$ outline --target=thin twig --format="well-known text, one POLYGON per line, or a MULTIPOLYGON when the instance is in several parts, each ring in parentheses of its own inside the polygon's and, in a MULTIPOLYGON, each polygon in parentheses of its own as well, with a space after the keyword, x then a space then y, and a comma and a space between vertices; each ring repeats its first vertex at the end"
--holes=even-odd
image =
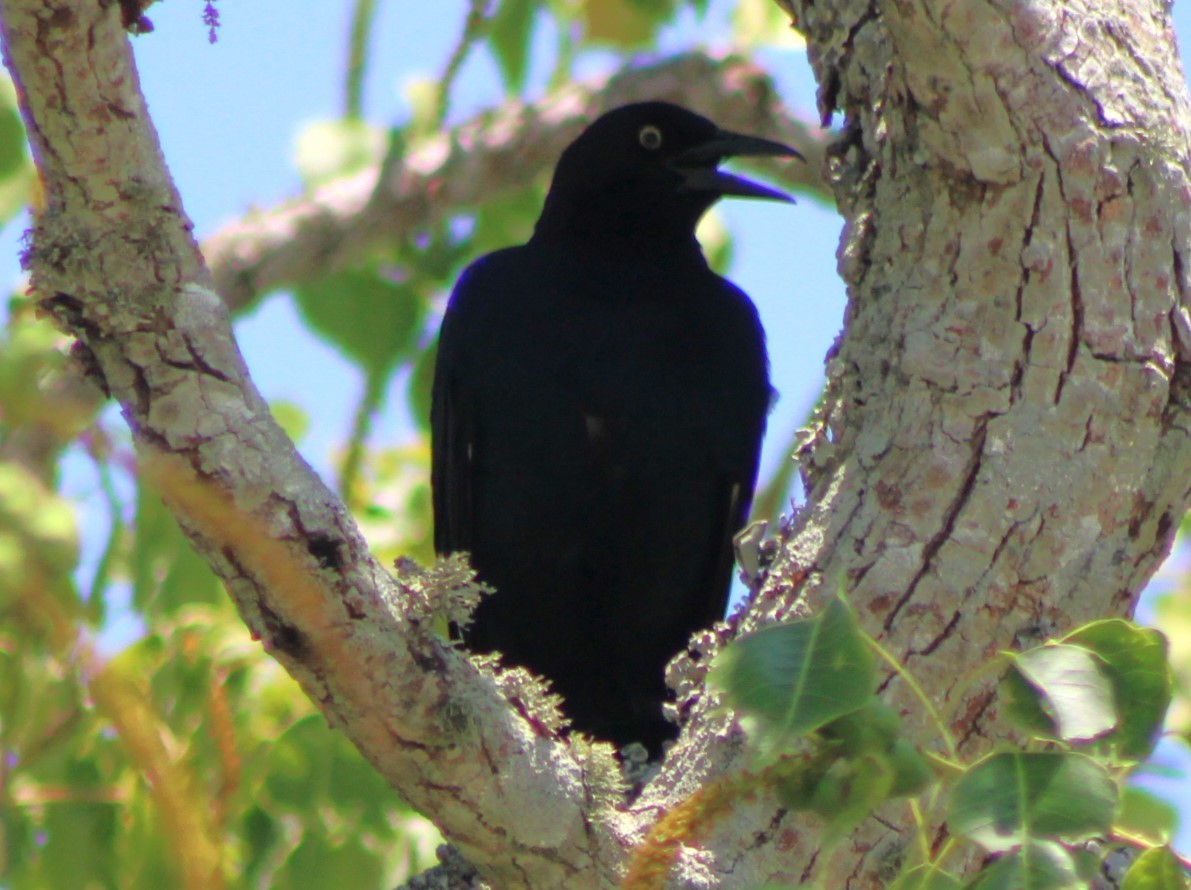
POLYGON ((376 415, 384 396, 385 385, 391 377, 388 371, 382 372, 370 371, 367 375, 365 388, 358 403, 345 455, 341 467, 338 487, 340 496, 349 507, 354 508, 361 506, 354 493, 363 461, 364 447, 372 428, 372 422, 376 415))
POLYGON ((439 80, 439 84, 435 122, 435 129, 441 129, 447 118, 453 85, 464 63, 477 42, 484 36, 490 23, 490 12, 491 0, 469 0, 468 12, 463 30, 457 43, 439 80))
POLYGON ((376 0, 356 0, 349 33, 348 61, 346 73, 344 115, 348 119, 359 119, 362 113, 363 88, 367 67, 369 44, 376 8, 376 0))

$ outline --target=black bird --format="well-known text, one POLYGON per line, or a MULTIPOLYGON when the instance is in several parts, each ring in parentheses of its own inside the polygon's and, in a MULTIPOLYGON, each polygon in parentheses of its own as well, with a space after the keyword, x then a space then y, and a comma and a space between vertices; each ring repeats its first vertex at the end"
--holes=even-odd
POLYGON ((591 124, 563 153, 530 242, 486 255, 465 270, 451 296, 441 328, 432 406, 434 530, 438 553, 468 551, 480 578, 497 589, 480 604, 463 638, 476 651, 501 651, 507 664, 523 665, 551 680, 575 729, 621 746, 637 740, 656 756, 677 730, 663 718, 664 667, 695 631, 723 617, 731 579, 733 536, 748 519, 771 392, 763 331, 753 304, 742 291, 710 270, 694 235, 699 217, 723 195, 792 200, 780 192, 717 169, 720 160, 736 155, 798 155, 780 143, 720 130, 709 120, 670 103, 648 102, 614 109, 591 124))

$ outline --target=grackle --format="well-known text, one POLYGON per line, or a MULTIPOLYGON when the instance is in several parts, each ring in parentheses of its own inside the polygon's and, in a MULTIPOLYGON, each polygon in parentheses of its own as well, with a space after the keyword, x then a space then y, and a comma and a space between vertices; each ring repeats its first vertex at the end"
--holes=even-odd
POLYGON ((503 652, 505 663, 525 666, 550 680, 574 729, 620 745, 640 741, 654 757, 677 731, 663 716, 665 666, 696 631, 723 617, 731 579, 733 536, 748 519, 771 392, 763 331, 754 307, 744 292, 709 269, 694 233, 699 218, 722 195, 791 201, 782 193, 716 168, 724 158, 742 155, 797 156, 793 149, 772 141, 723 131, 705 118, 669 103, 648 102, 621 107, 598 118, 562 154, 533 235, 527 244, 487 254, 464 271, 450 298, 440 334, 432 402, 434 534, 438 553, 468 552, 480 578, 497 591, 481 601, 463 638, 473 650, 503 652))

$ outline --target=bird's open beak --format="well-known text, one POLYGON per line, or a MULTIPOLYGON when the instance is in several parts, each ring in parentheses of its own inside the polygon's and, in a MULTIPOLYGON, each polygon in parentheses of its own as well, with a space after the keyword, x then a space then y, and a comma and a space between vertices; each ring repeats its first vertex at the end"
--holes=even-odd
POLYGON ((681 175, 684 188, 697 191, 710 191, 718 194, 793 202, 793 198, 783 192, 717 168, 717 164, 726 158, 744 156, 803 157, 798 151, 784 144, 763 138, 720 130, 710 139, 681 153, 671 161, 672 168, 681 175))

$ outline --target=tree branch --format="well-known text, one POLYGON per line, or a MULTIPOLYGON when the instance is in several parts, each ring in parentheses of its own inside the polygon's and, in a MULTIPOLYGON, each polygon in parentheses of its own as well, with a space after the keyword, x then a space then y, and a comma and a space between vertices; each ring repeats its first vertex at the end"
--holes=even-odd
POLYGON ((606 886, 622 852, 614 835, 586 815, 608 780, 600 777, 611 758, 580 761, 575 749, 538 733, 503 700, 493 679, 430 632, 418 578, 400 586, 374 561, 343 507, 298 456, 250 382, 231 334, 226 308, 215 294, 167 171, 143 100, 117 6, 77 0, 6 0, 0 5, 5 61, 18 84, 25 121, 46 195, 46 208, 36 217, 28 259, 34 290, 61 327, 81 339, 132 428, 137 451, 193 542, 219 573, 252 631, 410 803, 427 813, 486 875, 501 885, 606 886))
POLYGON ((441 220, 444 216, 524 186, 526 181, 547 171, 579 130, 603 109, 652 97, 680 102, 702 111, 722 126, 785 140, 804 153, 808 163, 764 166, 765 173, 791 187, 828 198, 821 176, 827 133, 796 119, 777 99, 771 80, 759 69, 737 57, 714 58, 702 53, 691 53, 613 77, 579 83, 531 105, 516 102, 479 117, 413 149, 405 160, 380 165, 321 187, 312 193, 262 213, 251 213, 207 239, 203 246, 219 292, 234 310, 266 292, 360 263, 366 256, 441 220))

